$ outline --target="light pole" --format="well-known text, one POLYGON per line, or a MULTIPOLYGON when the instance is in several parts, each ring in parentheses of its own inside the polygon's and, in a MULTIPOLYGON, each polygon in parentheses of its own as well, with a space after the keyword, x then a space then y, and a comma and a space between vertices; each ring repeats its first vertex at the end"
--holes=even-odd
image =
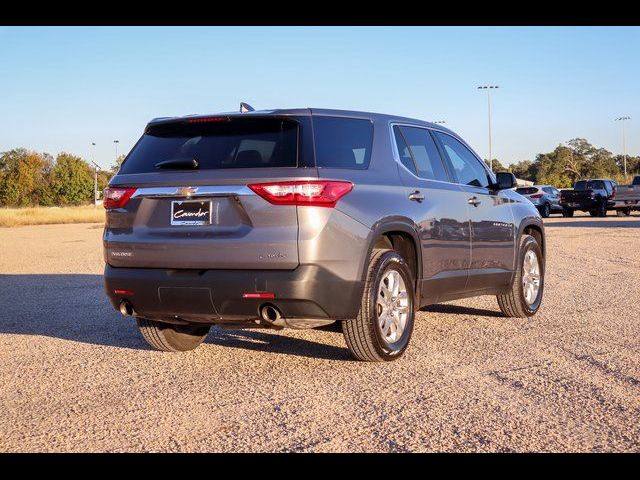
POLYGON ((490 93, 492 89, 497 89, 500 87, 496 85, 482 85, 477 87, 477 89, 485 90, 487 91, 488 107, 488 130, 489 148, 489 152, 490 168, 492 172, 493 170, 492 144, 491 131, 491 98, 490 93))
POLYGON ((627 116, 621 116, 623 117, 616 118, 615 121, 621 121, 622 125, 622 140, 623 152, 624 168, 624 172, 625 182, 627 179, 627 162, 626 147, 625 124, 626 121, 631 119, 631 117, 627 116))
POLYGON ((97 207, 98 195, 97 174, 100 169, 100 166, 95 163, 94 161, 90 162, 94 165, 94 207, 97 207))
POLYGON ((91 162, 94 166, 94 207, 97 207, 98 194, 97 185, 97 175, 99 167, 95 162, 95 149, 96 143, 92 141, 91 146, 92 144, 91 162))
POLYGON ((114 140, 113 142, 115 145, 115 156, 116 166, 118 162, 118 146, 119 140, 114 140))

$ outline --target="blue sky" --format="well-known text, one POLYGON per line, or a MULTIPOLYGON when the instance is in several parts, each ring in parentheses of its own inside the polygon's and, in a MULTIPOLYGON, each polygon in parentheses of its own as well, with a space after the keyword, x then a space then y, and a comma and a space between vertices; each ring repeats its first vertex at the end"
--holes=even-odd
POLYGON ((257 108, 288 107, 326 107, 384 112, 430 120, 445 120, 448 127, 458 132, 483 156, 487 156, 487 97, 475 87, 489 82, 501 86, 493 98, 493 156, 507 163, 531 158, 577 136, 617 153, 621 151, 621 125, 612 119, 627 114, 627 153, 640 155, 640 28, 614 27, 396 27, 374 28, 352 27, 219 27, 203 28, 134 27, 40 28, 11 27, 0 30, 0 151, 20 146, 55 154, 63 150, 89 158, 91 141, 96 142, 96 160, 104 166, 112 165, 115 154, 113 140, 118 138, 120 154, 130 149, 152 117, 235 110, 243 100, 257 108))

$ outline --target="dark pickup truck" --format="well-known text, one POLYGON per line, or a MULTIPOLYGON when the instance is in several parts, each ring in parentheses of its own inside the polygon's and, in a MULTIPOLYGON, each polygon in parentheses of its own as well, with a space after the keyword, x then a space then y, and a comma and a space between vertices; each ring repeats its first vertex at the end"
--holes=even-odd
POLYGON ((636 175, 630 185, 618 185, 616 189, 614 208, 618 216, 630 216, 632 210, 640 210, 640 175, 636 175))
POLYGON ((561 190, 560 199, 560 204, 563 209, 563 216, 571 218, 576 210, 589 212, 591 216, 606 217, 607 211, 614 208, 614 200, 617 183, 610 179, 589 179, 587 180, 580 180, 576 182, 573 189, 561 190))

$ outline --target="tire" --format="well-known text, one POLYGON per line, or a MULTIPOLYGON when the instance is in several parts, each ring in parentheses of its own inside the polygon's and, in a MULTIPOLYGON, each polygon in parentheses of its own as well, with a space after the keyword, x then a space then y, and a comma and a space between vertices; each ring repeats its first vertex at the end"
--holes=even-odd
POLYGON ((617 216, 622 217, 631 215, 631 210, 630 208, 627 208, 623 209, 617 209, 616 212, 617 216))
POLYGON ((544 286, 544 260, 540 246, 535 238, 530 235, 523 235, 520 240, 520 246, 518 254, 518 265, 511 285, 508 291, 502 294, 497 295, 498 304, 502 312, 508 317, 524 318, 532 316, 538 311, 542 301, 544 286), (523 286, 523 268, 525 259, 530 251, 534 253, 538 260, 539 278, 539 286, 537 294, 530 303, 527 301, 523 286))
POLYGON ((574 210, 565 208, 564 209, 563 207, 562 212, 563 217, 573 217, 574 215, 574 210))
POLYGON ((197 348, 205 339, 210 329, 209 326, 176 325, 150 320, 144 318, 136 317, 137 324, 142 335, 149 345, 157 350, 170 352, 187 351, 197 348))
POLYGON ((604 201, 603 201, 598 205, 597 212, 597 216, 600 217, 606 217, 607 215, 607 204, 606 200, 604 201))
POLYGON ((590 210, 589 212, 590 216, 594 217, 598 216, 598 211, 596 210, 590 210))
POLYGON ((545 203, 541 209, 540 212, 542 218, 547 218, 550 216, 551 208, 550 210, 550 205, 547 203, 545 203))
MULTIPOLYGON (((379 362, 396 360, 403 355, 409 343, 413 330, 415 315, 415 281, 405 260, 395 250, 381 249, 373 252, 369 262, 363 295, 360 310, 356 318, 342 322, 343 333, 348 347, 354 358, 362 361, 379 362), (394 275, 389 272, 396 272, 403 281, 406 292, 406 303, 402 308, 406 313, 404 325, 401 335, 395 338, 388 338, 384 333, 379 321, 385 317, 380 317, 384 310, 379 301, 381 288, 381 284, 388 285, 388 275, 394 275)), ((390 335, 398 335, 397 329, 393 330, 393 325, 397 325, 397 321, 387 327, 390 335)), ((390 319, 395 318, 399 320, 403 317, 389 316, 390 319)))

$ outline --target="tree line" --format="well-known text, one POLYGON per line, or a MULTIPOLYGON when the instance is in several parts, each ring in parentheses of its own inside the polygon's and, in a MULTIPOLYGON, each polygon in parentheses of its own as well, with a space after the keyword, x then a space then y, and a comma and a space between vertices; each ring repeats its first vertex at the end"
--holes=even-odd
MULTIPOLYGON (((495 160, 493 165, 494 171, 510 171, 518 178, 531 181, 538 184, 549 184, 561 188, 571 188, 576 180, 590 178, 610 178, 621 184, 627 183, 629 179, 624 177, 624 155, 615 155, 605 149, 595 147, 586 140, 581 138, 571 139, 566 145, 558 145, 552 152, 538 154, 534 161, 526 160, 515 163, 505 167, 495 160)), ((640 175, 640 156, 627 156, 627 176, 640 175)))
MULTIPOLYGON (((51 154, 32 151, 23 148, 19 148, 0 153, 0 207, 55 206, 78 205, 92 202, 94 197, 94 168, 83 158, 64 152, 60 153, 54 158, 51 154)), ((114 165, 111 169, 98 171, 97 180, 99 192, 105 188, 109 180, 115 173, 118 166, 114 165)))
MULTIPOLYGON (((32 151, 23 148, 19 148, 0 153, 0 207, 51 206, 77 205, 94 201, 94 168, 81 157, 63 152, 54 157, 49 154, 32 151)), ((558 145, 552 152, 538 154, 534 160, 524 160, 505 167, 498 160, 494 159, 493 166, 494 171, 510 171, 519 178, 541 184, 550 184, 560 188, 570 188, 578 178, 611 178, 621 183, 626 183, 623 173, 623 155, 615 155, 603 148, 597 148, 584 139, 576 138, 563 145, 558 145)), ((109 170, 99 170, 98 175, 98 190, 103 190, 123 159, 123 154, 109 170)), ((627 156, 627 171, 629 175, 640 174, 640 156, 631 157, 627 156)))

